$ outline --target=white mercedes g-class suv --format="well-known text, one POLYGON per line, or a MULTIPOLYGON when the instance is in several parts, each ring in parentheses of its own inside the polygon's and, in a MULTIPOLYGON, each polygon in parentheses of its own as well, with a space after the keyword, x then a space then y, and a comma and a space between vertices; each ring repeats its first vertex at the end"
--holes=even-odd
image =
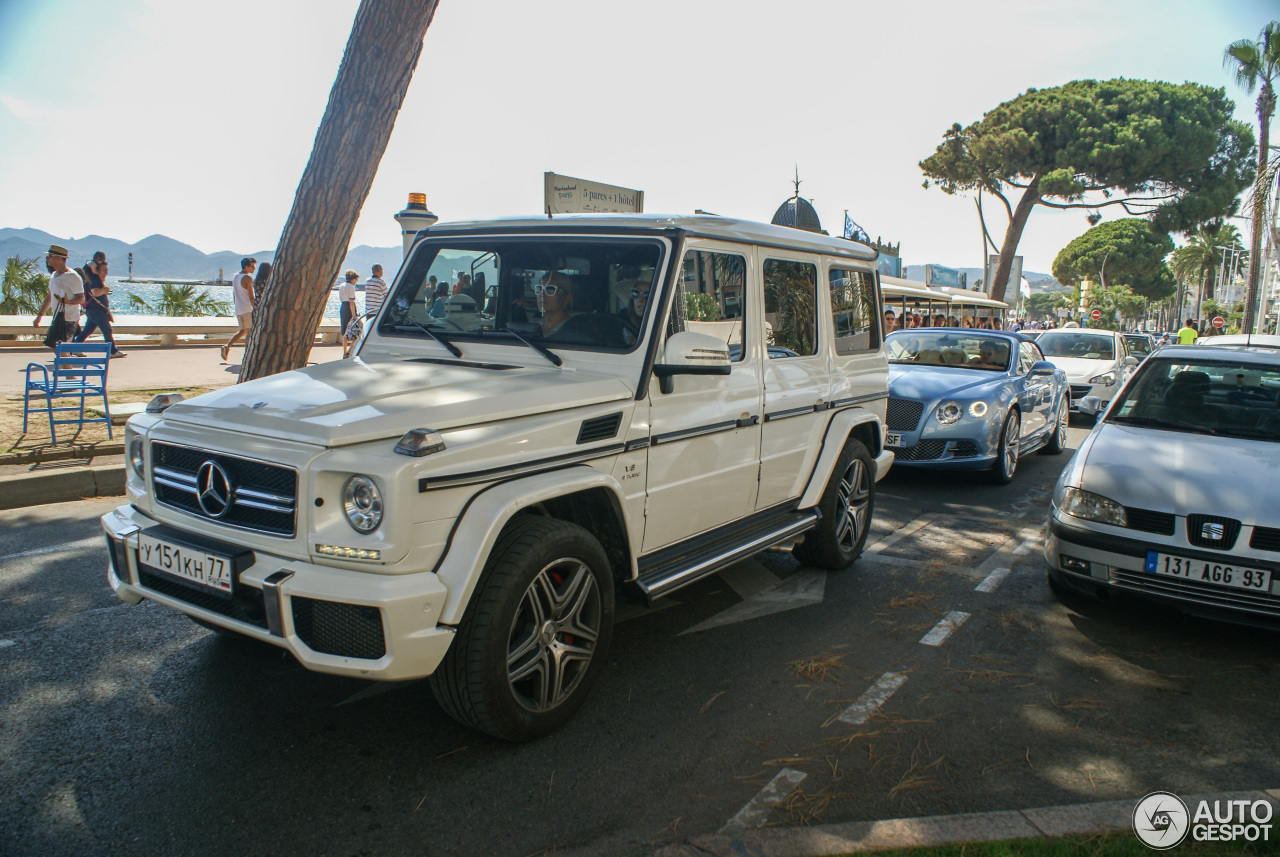
POLYGON ((264 378, 171 404, 161 399, 127 425, 127 503, 102 518, 110 549, 109 584, 124 602, 149 599, 183 612, 201 625, 284 647, 309 669, 367 679, 402 680, 427 676, 445 712, 501 739, 526 740, 554 730, 577 710, 606 660, 618 594, 629 589, 650 602, 769 547, 792 541, 799 562, 834 570, 851 564, 865 545, 876 488, 894 458, 882 447, 888 376, 873 248, 817 234, 712 216, 595 215, 442 224, 420 233, 377 318, 369 322, 355 357, 264 378))

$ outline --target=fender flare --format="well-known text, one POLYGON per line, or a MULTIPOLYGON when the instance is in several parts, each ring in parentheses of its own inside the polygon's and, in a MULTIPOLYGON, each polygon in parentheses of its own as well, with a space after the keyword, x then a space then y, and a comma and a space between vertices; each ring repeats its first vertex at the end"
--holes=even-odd
MULTIPOLYGON (((814 506, 819 502, 847 438, 855 427, 869 422, 880 423, 875 413, 858 408, 838 411, 829 422, 822 449, 808 483, 797 507, 802 509, 814 506)), ((877 467, 877 480, 885 473, 893 459, 893 452, 883 451, 875 460, 877 467), (881 458, 887 458, 887 463, 881 464, 881 458)))
MULTIPOLYGON (((576 466, 496 484, 474 496, 463 511, 451 536, 445 553, 436 567, 436 575, 449 592, 437 622, 453 626, 460 622, 500 533, 509 520, 522 509, 562 496, 593 488, 602 488, 613 492, 621 508, 624 493, 618 481, 611 475, 586 466, 576 466)), ((631 578, 636 574, 634 552, 628 551, 631 556, 631 578)))

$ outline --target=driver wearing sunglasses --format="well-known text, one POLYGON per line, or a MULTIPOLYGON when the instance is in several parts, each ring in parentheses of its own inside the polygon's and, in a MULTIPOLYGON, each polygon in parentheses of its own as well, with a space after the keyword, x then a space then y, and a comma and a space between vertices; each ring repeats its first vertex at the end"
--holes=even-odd
POLYGON ((539 309, 543 314, 542 330, 544 338, 552 335, 571 318, 573 302, 573 283, 567 275, 556 272, 545 275, 542 283, 535 285, 534 289, 539 309))
POLYGON ((629 345, 639 333, 650 295, 651 281, 633 275, 627 302, 623 309, 618 313, 618 317, 622 322, 628 334, 626 339, 629 345))

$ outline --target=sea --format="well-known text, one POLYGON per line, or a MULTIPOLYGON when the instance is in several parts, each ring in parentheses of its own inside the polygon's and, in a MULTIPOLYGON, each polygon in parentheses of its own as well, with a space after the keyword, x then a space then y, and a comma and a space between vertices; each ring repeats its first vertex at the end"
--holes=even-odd
MULTIPOLYGON (((110 305, 114 315, 142 315, 147 313, 132 307, 127 296, 134 293, 152 305, 161 297, 161 284, 128 282, 119 277, 109 276, 107 281, 112 290, 110 305)), ((198 295, 203 291, 208 291, 213 299, 228 303, 232 303, 232 287, 228 285, 196 285, 194 294, 198 295)), ((339 303, 337 288, 331 289, 323 316, 335 318, 339 317, 339 303)), ((357 311, 364 313, 364 295, 363 284, 358 284, 356 294, 357 311)))

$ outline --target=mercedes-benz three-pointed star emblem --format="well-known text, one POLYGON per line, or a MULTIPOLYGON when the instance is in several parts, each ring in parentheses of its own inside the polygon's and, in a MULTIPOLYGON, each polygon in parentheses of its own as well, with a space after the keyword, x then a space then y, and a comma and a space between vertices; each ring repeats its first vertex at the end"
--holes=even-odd
POLYGON ((220 518, 230 509, 232 498, 232 487, 228 476, 224 469, 214 461, 210 460, 203 463, 197 472, 197 501, 202 510, 211 517, 220 518))

